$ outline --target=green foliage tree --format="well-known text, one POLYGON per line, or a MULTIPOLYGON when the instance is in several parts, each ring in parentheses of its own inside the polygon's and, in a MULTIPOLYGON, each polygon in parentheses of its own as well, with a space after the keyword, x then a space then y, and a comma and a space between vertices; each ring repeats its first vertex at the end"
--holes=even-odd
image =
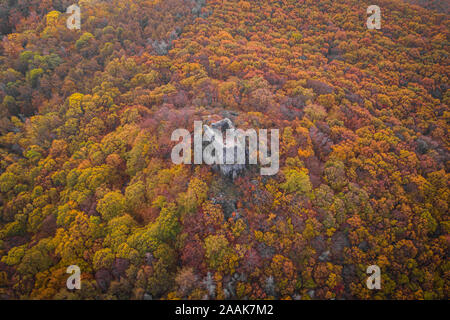
POLYGON ((124 196, 119 191, 113 191, 108 193, 98 202, 97 206, 97 210, 107 222, 114 218, 122 215, 125 213, 126 205, 126 200, 124 196))

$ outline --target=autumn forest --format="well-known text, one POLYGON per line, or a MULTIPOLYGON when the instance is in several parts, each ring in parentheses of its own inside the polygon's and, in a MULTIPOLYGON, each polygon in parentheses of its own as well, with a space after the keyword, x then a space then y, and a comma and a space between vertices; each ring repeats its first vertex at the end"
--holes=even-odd
POLYGON ((0 0, 0 299, 291 299, 295 300, 324 299, 448 299, 450 291, 449 231, 450 13, 446 1, 360 0, 59 0, 0 0), (260 164, 246 166, 231 177, 207 164, 175 164, 171 159, 173 131, 182 127, 193 133, 195 120, 210 125, 227 118, 239 129, 279 129, 279 171, 273 175, 260 175, 260 164), (369 29, 366 24, 370 4, 381 7, 381 29, 369 29), (66 9, 75 3, 81 10, 80 29, 70 29, 66 9), (79 267, 82 288, 67 288, 68 266, 79 267), (379 266, 381 288, 367 287, 368 266, 379 266))

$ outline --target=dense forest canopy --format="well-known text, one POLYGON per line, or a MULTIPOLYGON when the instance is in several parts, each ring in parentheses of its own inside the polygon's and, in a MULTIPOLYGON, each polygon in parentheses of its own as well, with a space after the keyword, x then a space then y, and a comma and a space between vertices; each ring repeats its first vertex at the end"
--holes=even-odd
POLYGON ((449 245, 449 64, 449 15, 445 5, 422 1, 379 0, 375 1, 343 0, 141 0, 77 1, 81 9, 81 30, 68 30, 66 10, 73 0, 0 0, 0 299, 448 299, 450 278, 449 245), (280 132, 280 172, 274 176, 260 176, 258 168, 250 167, 233 180, 205 165, 172 164, 170 132, 180 127, 193 131, 194 120, 214 121, 229 117, 238 128, 277 128, 280 132), (381 8, 382 25, 380 30, 367 30, 367 7, 374 3, 381 8), (81 267, 82 290, 67 290, 67 267, 71 265, 81 267), (381 267, 381 290, 368 290, 366 268, 372 264, 381 267))

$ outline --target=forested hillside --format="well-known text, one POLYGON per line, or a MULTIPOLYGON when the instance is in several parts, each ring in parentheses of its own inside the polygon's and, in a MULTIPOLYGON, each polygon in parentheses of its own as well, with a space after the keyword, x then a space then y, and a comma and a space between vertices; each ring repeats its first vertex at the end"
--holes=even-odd
POLYGON ((450 274, 449 249, 449 100, 449 14, 395 0, 360 1, 356 0, 138 0, 78 1, 81 11, 81 30, 68 30, 66 8, 75 3, 70 0, 0 0, 0 299, 448 299, 450 274), (205 165, 175 165, 171 160, 171 132, 179 127, 193 131, 194 120, 213 121, 229 117, 238 128, 277 128, 280 132, 280 171, 274 176, 262 176, 251 166, 233 180, 205 165), (81 267, 82 290, 66 289, 67 269, 71 264, 81 267), (381 7, 382 29, 368 30, 366 25, 368 5, 381 7), (377 264, 381 270, 381 290, 368 290, 366 268, 377 264))

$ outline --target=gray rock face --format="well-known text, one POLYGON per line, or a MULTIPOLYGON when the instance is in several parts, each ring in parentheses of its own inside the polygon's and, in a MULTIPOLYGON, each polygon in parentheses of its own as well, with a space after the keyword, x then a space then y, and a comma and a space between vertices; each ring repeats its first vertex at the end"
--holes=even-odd
POLYGON ((153 300, 153 298, 151 294, 147 293, 146 292, 143 296, 143 300, 153 300))
POLYGON ((323 261, 327 261, 329 257, 330 253, 330 250, 329 250, 322 252, 322 253, 319 257, 318 259, 323 262, 323 261))
POLYGON ((226 141, 226 134, 227 130, 234 130, 236 129, 230 119, 226 118, 211 124, 211 126, 205 125, 203 127, 206 136, 212 137, 211 142, 215 144, 216 148, 219 148, 223 150, 223 157, 222 164, 217 164, 212 167, 218 169, 221 173, 224 176, 232 178, 233 180, 241 173, 245 170, 245 163, 241 164, 237 163, 237 159, 238 155, 244 153, 245 159, 249 158, 248 157, 248 149, 247 145, 244 150, 238 143, 234 142, 227 144, 226 141), (226 158, 227 154, 234 154, 235 164, 226 164, 226 158))
POLYGON ((171 41, 161 40, 162 41, 155 40, 153 41, 151 41, 152 48, 153 48, 157 55, 166 55, 171 48, 171 41))
POLYGON ((265 286, 265 290, 267 294, 271 296, 275 296, 275 285, 274 278, 271 276, 270 276, 266 279, 265 286))
POLYGON ((208 292, 208 296, 212 298, 216 297, 215 296, 216 285, 211 273, 209 272, 208 271, 207 276, 203 281, 203 285, 204 285, 208 292))

